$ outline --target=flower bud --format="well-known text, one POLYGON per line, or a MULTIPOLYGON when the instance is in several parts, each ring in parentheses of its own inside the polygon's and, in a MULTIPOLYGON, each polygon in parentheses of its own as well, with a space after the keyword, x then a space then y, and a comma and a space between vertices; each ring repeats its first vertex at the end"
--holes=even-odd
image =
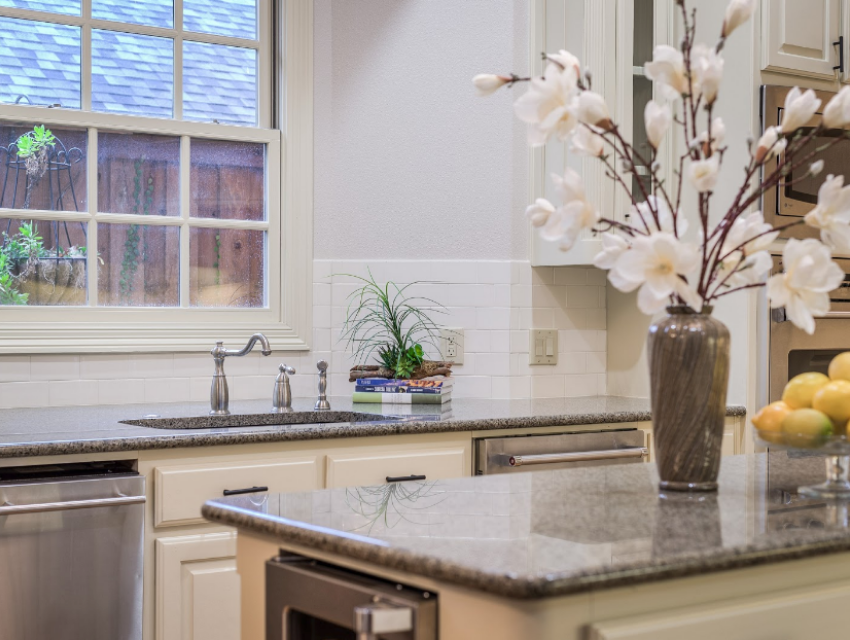
POLYGON ((511 81, 511 77, 502 75, 488 74, 478 74, 473 79, 473 83, 477 91, 479 96, 487 96, 492 94, 500 88, 511 81))

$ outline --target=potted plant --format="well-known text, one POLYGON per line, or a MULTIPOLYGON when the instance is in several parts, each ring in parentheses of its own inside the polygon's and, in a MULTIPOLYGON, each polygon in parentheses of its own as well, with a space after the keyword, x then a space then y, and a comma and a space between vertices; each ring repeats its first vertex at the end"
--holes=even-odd
POLYGON ((439 353, 435 342, 440 326, 431 319, 429 313, 445 313, 443 306, 428 298, 407 296, 407 290, 419 282, 400 286, 392 282, 382 285, 378 284, 370 272, 368 278, 347 275, 364 284, 347 296, 349 302, 341 338, 347 340, 347 346, 353 353, 357 364, 350 370, 350 382, 363 377, 415 380, 437 375, 450 376, 452 363, 428 359, 424 345, 432 347, 439 353), (365 364, 373 357, 380 364, 365 364))
POLYGON ((33 190, 47 170, 49 153, 56 145, 56 139, 52 132, 43 125, 35 126, 33 130, 19 137, 15 144, 18 158, 24 161, 26 172, 26 189, 25 200, 23 204, 23 209, 29 209, 33 190))
POLYGON ((0 284, 7 292, 3 304, 72 305, 86 304, 86 247, 73 246, 66 248, 46 249, 35 222, 29 221, 21 225, 17 232, 10 235, 4 232, 0 254, 3 266, 0 270, 0 284))

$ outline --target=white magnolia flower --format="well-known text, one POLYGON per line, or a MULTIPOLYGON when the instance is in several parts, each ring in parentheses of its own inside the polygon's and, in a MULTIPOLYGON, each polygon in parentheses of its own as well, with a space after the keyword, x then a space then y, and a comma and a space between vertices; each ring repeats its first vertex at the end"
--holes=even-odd
POLYGON ((685 68, 683 54, 677 49, 668 45, 657 45, 653 53, 653 60, 645 65, 646 76, 657 84, 662 93, 670 100, 674 100, 684 94, 689 94, 689 86, 685 68))
POLYGON ((774 230, 771 224, 765 222, 762 212, 758 211, 736 219, 728 232, 720 257, 734 251, 742 251, 746 255, 750 255, 767 250, 779 235, 779 231, 774 230))
POLYGON ((821 230, 821 240, 837 253, 850 254, 850 186, 844 187, 844 177, 829 175, 819 189, 817 206, 805 216, 805 223, 821 230))
POLYGON ((752 15, 756 6, 756 0, 731 0, 726 10, 722 31, 722 37, 727 37, 738 27, 747 21, 752 15))
POLYGON ((669 105, 660 105, 654 101, 649 101, 646 106, 644 115, 645 121, 645 126, 648 142, 657 150, 671 124, 672 118, 672 113, 669 105))
POLYGON ((716 99, 720 84, 722 80, 724 61, 721 55, 715 49, 702 44, 698 44, 693 47, 691 55, 692 82, 694 86, 694 92, 697 96, 701 95, 707 104, 713 104, 716 99))
POLYGON ((559 64, 563 70, 574 74, 576 79, 581 76, 581 65, 579 59, 571 53, 562 49, 557 53, 553 54, 547 54, 547 59, 559 64))
POLYGON ((487 96, 492 94, 511 80, 509 76, 490 74, 479 74, 473 77, 473 83, 479 96, 487 96))
POLYGON ((748 256, 739 251, 730 255, 721 262, 717 274, 719 283, 723 283, 723 288, 730 289, 762 283, 773 266, 773 259, 768 251, 760 251, 748 256))
POLYGON ((611 232, 604 232, 601 237, 602 245, 602 251, 596 255, 593 261, 594 266, 601 269, 608 270, 613 267, 621 255, 629 249, 629 244, 623 237, 611 232))
POLYGON ((806 125, 816 113, 821 104, 821 100, 817 98, 814 91, 810 89, 802 93, 798 87, 794 87, 789 92, 785 100, 783 117, 780 126, 782 133, 789 134, 806 125))
POLYGON ((587 125, 583 126, 579 126, 571 138, 570 145, 570 150, 579 155, 584 155, 592 157, 598 157, 604 154, 604 140, 595 127, 587 125))
POLYGON ((546 143, 550 138, 555 137, 562 141, 566 141, 578 123, 572 108, 575 97, 577 75, 573 69, 564 70, 558 64, 550 63, 543 78, 532 78, 528 91, 516 101, 514 106, 517 117, 532 126, 529 133, 529 142, 536 147, 546 143))
POLYGON ((544 198, 537 198, 534 204, 528 206, 526 210, 526 216, 534 227, 540 227, 544 226, 555 211, 554 205, 544 198))
POLYGON ((758 141, 755 158, 758 163, 765 162, 777 155, 782 154, 787 146, 787 139, 781 137, 782 133, 780 127, 776 126, 768 128, 758 141))
POLYGON ((721 117, 716 117, 712 120, 711 133, 711 145, 708 144, 709 132, 705 131, 699 136, 698 140, 701 146, 704 155, 712 154, 718 151, 723 145, 725 141, 726 129, 725 124, 721 117))
POLYGON ((713 156, 705 160, 695 161, 691 162, 689 168, 689 177, 694 187, 700 192, 708 192, 713 190, 716 185, 718 179, 720 155, 715 153, 713 156))
POLYGON ((568 167, 563 176, 552 175, 555 187, 563 203, 549 219, 541 234, 546 239, 560 241, 560 248, 565 251, 571 249, 583 230, 590 229, 598 222, 601 216, 587 200, 580 174, 568 167))
POLYGON ((650 229, 654 228, 658 231, 665 232, 678 237, 682 237, 687 231, 688 227, 688 223, 684 216, 678 215, 674 217, 671 211, 667 205, 665 199, 650 195, 646 201, 631 206, 630 211, 630 215, 639 217, 649 225, 650 229), (655 211, 658 219, 657 224, 653 215, 653 211, 655 211))
POLYGON ((823 114, 823 123, 827 128, 834 129, 840 129, 850 124, 850 87, 846 86, 826 104, 823 114))
POLYGON ((795 325, 809 334, 813 334, 815 327, 814 317, 822 317, 829 311, 830 303, 829 292, 839 287, 844 278, 844 271, 832 261, 829 249, 816 239, 789 239, 783 251, 783 259, 784 273, 775 275, 768 280, 767 293, 773 308, 785 307, 788 318, 795 325))
POLYGON ((608 108, 603 97, 597 93, 590 91, 581 91, 575 104, 575 114, 579 121, 586 124, 599 127, 604 130, 610 130, 614 124, 611 121, 608 108))
POLYGON ((609 280, 615 288, 626 293, 639 288, 638 297, 638 307, 644 314, 652 314, 662 310, 668 303, 669 296, 678 295, 686 304, 698 310, 702 307, 702 298, 682 279, 696 268, 699 262, 699 253, 694 245, 683 243, 667 232, 660 232, 647 236, 634 237, 631 249, 622 253, 609 273, 609 280))

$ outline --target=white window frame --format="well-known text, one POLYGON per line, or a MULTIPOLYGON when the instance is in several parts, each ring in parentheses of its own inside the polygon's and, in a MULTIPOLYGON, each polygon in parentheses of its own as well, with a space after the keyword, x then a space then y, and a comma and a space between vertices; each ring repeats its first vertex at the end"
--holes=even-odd
MULTIPOLYGON (((267 221, 241 221, 189 218, 190 189, 181 189, 181 216, 148 216, 145 225, 254 229, 267 231, 267 309, 193 308, 188 306, 189 233, 180 233, 181 308, 97 307, 97 251, 88 253, 89 305, 82 307, 0 307, 0 353, 77 353, 207 351, 217 339, 236 346, 257 330, 266 334, 275 350, 308 350, 312 319, 313 103, 313 3, 300 0, 260 0, 259 26, 271 30, 270 37, 260 39, 258 98, 260 128, 132 116, 87 111, 91 87, 82 86, 82 111, 18 105, 0 105, 0 120, 88 129, 87 172, 87 211, 71 212, 3 209, 2 216, 27 219, 80 221, 88 226, 87 245, 97 247, 96 222, 138 224, 139 216, 97 213, 97 154, 90 151, 99 130, 180 136, 180 185, 189 186, 189 142, 192 137, 266 143, 267 147, 266 175, 267 221)), ((175 30, 138 26, 17 9, 2 9, 3 16, 80 25, 83 29, 104 28, 180 39, 178 26, 182 23, 182 0, 175 0, 175 30)), ((192 33, 191 40, 243 46, 245 40, 192 33)), ((175 87, 181 87, 182 43, 175 43, 175 87)), ((183 91, 175 92, 175 114, 179 114, 183 91)), ((91 16, 91 0, 83 0, 83 16, 91 16)), ((90 47, 83 45, 82 64, 91 59, 90 47)))

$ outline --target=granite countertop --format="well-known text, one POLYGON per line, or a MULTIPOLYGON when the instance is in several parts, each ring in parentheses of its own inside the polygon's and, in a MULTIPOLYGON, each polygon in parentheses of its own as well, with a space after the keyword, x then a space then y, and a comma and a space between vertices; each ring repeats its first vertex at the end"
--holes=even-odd
MULTIPOLYGON (((250 424, 244 426, 191 429, 167 429, 128 425, 122 422, 154 415, 164 418, 206 417, 210 406, 204 403, 144 404, 116 406, 64 407, 40 409, 17 409, 0 411, 0 458, 171 448, 436 432, 453 432, 511 428, 645 421, 650 419, 649 400, 605 396, 544 400, 491 400, 457 399, 441 407, 424 405, 393 407, 377 404, 352 404, 350 396, 330 398, 334 410, 376 414, 375 422, 351 422, 289 425, 269 424, 269 401, 232 402, 231 407, 234 418, 250 424), (259 426, 250 426, 252 413, 259 426), (412 414, 391 418, 405 411, 412 414)), ((312 411, 315 398, 295 398, 292 407, 297 411, 312 411)), ((745 415, 745 408, 733 406, 728 409, 729 415, 745 415)))
POLYGON ((223 498, 205 503, 202 513, 209 520, 277 538, 282 542, 511 598, 545 598, 764 564, 850 550, 847 507, 798 497, 796 487, 824 481, 824 459, 815 457, 790 457, 783 452, 723 458, 718 494, 658 494, 655 464, 634 464, 487 476, 432 482, 415 482, 373 487, 223 498))

